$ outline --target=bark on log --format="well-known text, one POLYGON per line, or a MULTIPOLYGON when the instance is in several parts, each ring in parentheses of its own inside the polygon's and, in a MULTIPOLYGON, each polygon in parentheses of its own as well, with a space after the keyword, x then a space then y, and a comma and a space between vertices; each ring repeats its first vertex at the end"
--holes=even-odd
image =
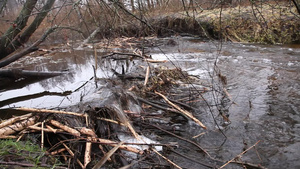
POLYGON ((22 130, 26 128, 28 126, 30 126, 34 124, 38 118, 38 116, 34 116, 30 118, 22 121, 10 126, 5 127, 0 129, 0 136, 10 135, 17 132, 22 130))

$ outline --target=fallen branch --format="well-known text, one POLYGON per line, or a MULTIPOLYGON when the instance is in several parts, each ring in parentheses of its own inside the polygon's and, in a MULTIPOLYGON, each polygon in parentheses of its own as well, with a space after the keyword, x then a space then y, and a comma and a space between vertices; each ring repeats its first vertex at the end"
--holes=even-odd
POLYGON ((38 118, 38 116, 34 116, 30 118, 19 122, 15 124, 1 128, 0 131, 0 137, 8 135, 10 135, 17 132, 22 130, 29 126, 34 124, 38 118))
POLYGON ((92 143, 88 141, 87 140, 85 149, 84 162, 84 166, 86 169, 87 165, 91 162, 91 153, 92 143))
POLYGON ((39 126, 31 125, 33 126, 28 126, 29 129, 40 131, 44 130, 44 132, 51 132, 55 133, 59 132, 63 132, 65 130, 59 129, 52 129, 54 128, 50 129, 46 126, 47 128, 42 129, 42 127, 37 127, 39 126))
POLYGON ((149 78, 150 69, 149 65, 146 69, 146 74, 144 84, 144 86, 146 86, 149 78))
MULTIPOLYGON (((64 143, 62 143, 63 145, 69 153, 73 159, 75 156, 71 149, 64 143)), ((82 167, 80 168, 86 168, 84 166, 79 159, 76 159, 77 163, 82 167)))
POLYGON ((80 132, 74 129, 60 123, 60 122, 53 120, 48 121, 53 125, 59 128, 60 128, 65 131, 75 136, 79 137, 81 135, 80 132))
POLYGON ((20 116, 14 117, 1 122, 0 124, 0 128, 10 125, 18 121, 20 121, 28 118, 32 116, 34 114, 30 113, 28 114, 27 114, 20 116))
POLYGON ((169 61, 166 60, 157 60, 149 59, 145 59, 146 62, 153 63, 165 63, 169 61))
MULTIPOLYGON (((107 144, 113 146, 115 146, 119 143, 117 142, 105 139, 97 138, 90 138, 93 143, 107 144)), ((130 146, 125 145, 121 145, 120 148, 121 149, 132 152, 139 154, 143 154, 144 153, 143 151, 130 146)))
POLYGON ((155 93, 162 97, 165 101, 175 108, 186 116, 193 120, 194 121, 198 124, 203 128, 206 129, 206 126, 202 123, 190 113, 187 111, 182 109, 178 106, 173 103, 167 99, 167 97, 158 92, 155 91, 155 93))
POLYGON ((151 150, 164 159, 175 167, 179 169, 183 169, 182 168, 170 160, 166 157, 161 154, 156 150, 153 148, 151 150))
POLYGON ((62 111, 56 110, 40 109, 30 108, 23 107, 19 108, 15 108, 15 110, 25 111, 27 112, 42 113, 49 113, 64 114, 77 116, 84 117, 88 116, 89 115, 80 113, 72 112, 62 111))
POLYGON ((185 138, 181 137, 177 135, 172 132, 170 132, 159 127, 159 126, 151 124, 149 124, 149 125, 154 127, 162 131, 171 135, 180 139, 189 143, 190 143, 198 148, 211 158, 212 158, 211 155, 198 144, 197 143, 185 138))
POLYGON ((110 160, 110 158, 115 152, 116 151, 118 150, 123 143, 124 142, 121 142, 117 145, 102 157, 102 159, 91 169, 100 169, 105 163, 109 158, 110 160))
POLYGON ((239 154, 235 157, 230 160, 219 168, 220 169, 224 168, 224 167, 236 159, 236 158, 240 157, 254 147, 260 142, 260 140, 258 141, 253 145, 241 153, 239 154))
POLYGON ((66 151, 66 148, 62 148, 60 149, 59 149, 50 153, 50 155, 54 156, 55 155, 64 151, 66 151))

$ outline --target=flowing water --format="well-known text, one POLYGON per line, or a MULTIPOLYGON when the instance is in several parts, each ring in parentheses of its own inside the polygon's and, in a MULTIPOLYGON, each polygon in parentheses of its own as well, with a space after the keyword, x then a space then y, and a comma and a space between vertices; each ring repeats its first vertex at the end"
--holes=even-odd
MULTIPOLYGON (((159 48, 147 48, 154 59, 163 59, 171 61, 177 66, 193 75, 209 80, 210 74, 213 70, 213 65, 216 61, 221 73, 228 79, 226 88, 233 101, 228 112, 231 123, 221 126, 227 139, 216 129, 209 113, 201 116, 209 128, 209 132, 195 139, 205 149, 214 157, 225 161, 233 158, 260 140, 261 142, 241 157, 242 161, 261 165, 270 168, 300 168, 300 59, 300 46, 241 44, 223 43, 220 49, 220 42, 205 42, 197 39, 183 38, 171 38, 171 40, 177 42, 172 45, 164 45, 159 48)), ((6 113, 9 107, 20 107, 51 108, 75 105, 95 91, 94 75, 93 68, 94 62, 93 51, 65 49, 61 48, 53 52, 47 52, 43 56, 27 57, 10 67, 23 67, 27 70, 35 70, 52 71, 67 70, 72 73, 45 80, 12 90, 3 89, 0 94, 1 118, 6 118, 11 115, 6 113), (64 91, 72 91, 72 94, 62 96, 64 91), (29 95, 29 99, 21 96, 29 95)), ((102 62, 96 73, 98 78, 105 78, 112 77, 114 73, 107 71, 112 68, 119 72, 121 65, 127 65, 127 71, 135 71, 137 63, 122 61, 102 62)), ((186 128, 190 136, 199 134, 199 129, 192 125, 186 128)), ((179 162, 184 168, 200 168, 192 162, 179 162)), ((192 151, 188 154, 196 159, 201 158, 196 151, 192 151)), ((227 168, 243 168, 237 165, 228 165, 227 168)), ((97 55, 106 54, 99 50, 97 55)), ((168 38, 161 41, 168 41, 168 38)), ((101 86, 106 84, 97 84, 101 86)))

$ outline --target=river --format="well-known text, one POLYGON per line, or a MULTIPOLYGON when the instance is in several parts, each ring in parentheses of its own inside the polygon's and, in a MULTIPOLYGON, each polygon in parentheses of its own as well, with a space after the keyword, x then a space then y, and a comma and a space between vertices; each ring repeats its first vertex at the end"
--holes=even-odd
MULTIPOLYGON (((227 82, 226 88, 232 100, 226 107, 230 122, 220 126, 226 138, 218 131, 209 113, 202 113, 197 117, 201 118, 208 127, 208 132, 195 139, 212 157, 226 161, 230 160, 260 140, 259 144, 240 157, 242 161, 261 165, 268 168, 300 168, 300 49, 300 45, 273 45, 247 44, 223 42, 221 47, 219 41, 205 41, 193 38, 174 37, 157 40, 163 44, 159 47, 150 47, 146 49, 153 58, 172 61, 171 66, 179 67, 191 74, 210 82, 210 74, 214 71, 213 66, 216 62, 223 76, 226 76, 227 82)), ((70 48, 53 46, 55 47, 45 47, 44 52, 40 51, 41 55, 33 57, 28 56, 8 67, 22 67, 27 70, 54 71, 67 71, 71 73, 34 83, 14 90, 2 90, 0 94, 2 118, 10 118, 9 107, 21 107, 50 108, 63 107, 77 104, 88 95, 94 92, 96 87, 93 79, 94 51, 88 48, 75 50, 70 48), (41 96, 24 99, 14 100, 12 98, 28 95, 34 95, 45 91, 53 92, 52 96, 48 94, 41 96), (63 96, 56 94, 71 90, 71 95, 63 96)), ((127 71, 135 69, 137 65, 123 61, 111 61, 101 63, 96 71, 97 78, 107 78, 113 76, 113 72, 108 71, 112 68, 120 72, 120 66, 127 63, 127 71)), ((187 132, 183 135, 193 136, 199 134, 199 128, 192 125, 182 126, 187 132)), ((178 165, 188 168, 198 168, 200 164, 178 160, 178 165)), ((202 160, 197 151, 191 149, 186 154, 196 159, 202 160)), ((227 168, 243 168, 237 165, 228 165, 227 168)), ((99 48, 98 53, 103 55, 107 52, 99 48)), ((106 85, 101 83, 97 85, 106 85)))

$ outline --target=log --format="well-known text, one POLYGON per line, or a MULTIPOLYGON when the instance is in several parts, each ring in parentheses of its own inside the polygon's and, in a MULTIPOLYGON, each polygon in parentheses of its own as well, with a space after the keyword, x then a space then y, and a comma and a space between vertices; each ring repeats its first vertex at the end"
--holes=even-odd
POLYGON ((158 92, 155 91, 155 93, 162 97, 165 101, 175 108, 183 114, 191 119, 198 124, 203 128, 206 129, 206 126, 202 123, 189 112, 180 108, 180 107, 176 105, 167 99, 167 97, 158 92))
POLYGON ((19 122, 15 124, 1 128, 0 131, 0 137, 13 134, 24 129, 28 126, 30 126, 34 124, 38 118, 38 116, 34 116, 30 118, 19 122))
POLYGON ((52 77, 61 75, 66 73, 67 72, 62 72, 58 71, 48 72, 32 71, 25 70, 19 69, 3 69, 5 70, 0 70, 0 77, 16 78, 25 77, 52 77))
POLYGON ((60 123, 60 122, 53 120, 48 121, 53 125, 60 128, 65 131, 73 135, 78 137, 80 136, 80 132, 74 129, 60 123))

